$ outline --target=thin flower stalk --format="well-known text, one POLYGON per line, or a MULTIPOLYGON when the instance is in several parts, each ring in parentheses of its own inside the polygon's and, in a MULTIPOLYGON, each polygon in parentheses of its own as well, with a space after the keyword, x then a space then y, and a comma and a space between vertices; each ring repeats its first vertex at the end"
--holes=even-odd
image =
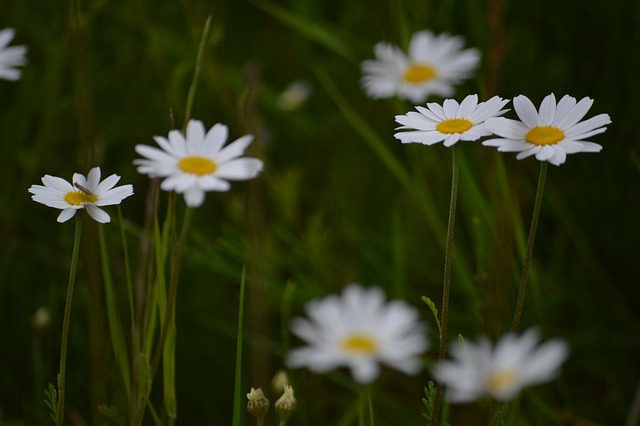
MULTIPOLYGON (((449 301, 453 247, 453 241, 458 194, 459 172, 459 146, 454 144, 452 151, 452 177, 450 203, 445 253, 442 306, 441 313, 441 320, 438 359, 440 362, 446 358, 448 321, 449 301)), ((439 382, 436 388, 436 394, 431 424, 436 425, 438 421, 440 407, 442 401, 443 385, 439 382)))
POLYGON ((76 273, 81 236, 83 216, 79 214, 76 219, 76 223, 69 278, 65 303, 62 331, 60 358, 60 365, 58 379, 58 392, 57 415, 57 426, 62 426, 64 419, 65 390, 66 374, 66 366, 68 339, 68 334, 76 273))
POLYGON ((538 222, 542 203, 548 162, 541 162, 541 164, 531 223, 526 247, 522 273, 519 285, 515 311, 510 331, 513 333, 517 332, 521 317, 525 299, 529 273, 532 257, 538 222))

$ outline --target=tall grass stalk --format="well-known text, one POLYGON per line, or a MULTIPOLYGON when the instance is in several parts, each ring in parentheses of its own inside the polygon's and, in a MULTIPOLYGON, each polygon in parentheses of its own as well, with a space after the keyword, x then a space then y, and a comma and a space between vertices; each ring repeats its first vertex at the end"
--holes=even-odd
POLYGON ((68 334, 71 310, 77 266, 83 219, 83 214, 76 214, 76 222, 69 278, 65 303, 61 341, 60 364, 58 379, 58 389, 57 416, 57 426, 62 426, 64 419, 65 389, 68 334))
POLYGON ((107 316, 109 327, 110 336, 115 358, 121 374, 127 400, 130 401, 131 393, 131 388, 130 365, 128 355, 128 349, 126 344, 122 327, 120 310, 118 306, 118 301, 117 294, 111 274, 110 269, 111 265, 103 228, 104 227, 100 226, 98 232, 103 280, 105 299, 107 306, 107 316))
POLYGON ((531 223, 525 253, 521 278, 520 280, 516 304, 513 320, 511 327, 511 332, 514 333, 517 331, 521 317, 525 299, 529 273, 538 223, 542 202, 547 170, 547 161, 542 161, 540 169, 538 182, 531 223))
MULTIPOLYGON (((449 300, 453 246, 453 241, 458 193, 460 154, 460 148, 459 144, 455 144, 452 148, 452 176, 450 201, 445 253, 443 288, 442 307, 441 314, 438 359, 438 361, 442 361, 446 356, 449 304, 449 300)), ((439 381, 437 385, 431 424, 434 426, 438 424, 439 411, 442 403, 443 385, 439 381)))
POLYGON ((232 426, 240 426, 242 423, 242 415, 244 411, 242 408, 243 395, 242 386, 242 361, 243 339, 244 310, 245 294, 245 268, 243 267, 240 284, 240 290, 238 310, 238 320, 236 342, 236 358, 235 365, 234 388, 233 413, 232 426))

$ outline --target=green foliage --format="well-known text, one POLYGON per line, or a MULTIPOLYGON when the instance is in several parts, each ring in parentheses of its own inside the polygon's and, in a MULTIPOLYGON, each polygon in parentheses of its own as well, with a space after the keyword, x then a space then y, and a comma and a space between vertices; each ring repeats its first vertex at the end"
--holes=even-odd
MULTIPOLYGON (((286 349, 299 343, 288 335, 288 318, 300 314, 309 299, 338 291, 349 281, 383 286, 389 295, 419 306, 421 295, 440 294, 447 204, 450 186, 450 152, 441 147, 403 145, 393 138, 394 115, 406 113, 414 106, 397 99, 372 101, 363 95, 359 62, 373 57, 373 46, 381 40, 404 46, 413 32, 426 28, 464 36, 467 44, 483 50, 483 65, 474 80, 458 87, 456 98, 478 91, 482 98, 525 94, 537 102, 551 92, 596 100, 589 115, 608 112, 614 121, 605 134, 593 138, 605 148, 597 155, 575 155, 560 167, 549 168, 523 321, 523 326, 538 324, 545 336, 558 336, 569 340, 573 354, 556 383, 532 388, 502 416, 510 424, 554 424, 552 419, 622 425, 639 378, 628 372, 640 356, 640 342, 634 337, 640 327, 637 285, 637 218, 640 217, 640 146, 634 118, 640 115, 639 5, 613 0, 604 8, 580 1, 371 0, 364 14, 361 2, 185 0, 180 2, 5 2, 0 26, 16 28, 15 44, 29 45, 28 63, 19 82, 0 81, 0 405, 3 424, 40 424, 48 412, 57 421, 57 388, 41 389, 56 376, 59 358, 60 326, 72 243, 72 225, 55 223, 56 212, 31 202, 26 190, 46 173, 68 178, 99 164, 104 173, 122 175, 121 183, 133 183, 136 195, 123 204, 121 223, 105 224, 103 248, 95 224, 85 224, 69 340, 66 401, 87 424, 103 424, 108 400, 121 409, 112 419, 114 425, 147 393, 145 423, 166 424, 161 368, 151 368, 166 302, 157 291, 146 302, 153 307, 141 317, 149 332, 134 353, 129 337, 137 303, 135 293, 142 282, 168 291, 171 243, 178 238, 166 224, 169 200, 165 192, 157 199, 157 221, 145 222, 150 183, 132 167, 136 143, 153 144, 152 137, 185 125, 185 112, 205 18, 211 14, 211 35, 202 43, 201 75, 190 115, 210 126, 217 122, 229 124, 231 140, 251 132, 256 138, 249 155, 263 159, 267 167, 256 182, 235 182, 231 192, 211 194, 195 214, 186 246, 176 306, 175 395, 179 424, 235 422, 234 406, 246 383, 267 388, 273 373, 282 367, 286 349), (304 80, 314 88, 308 101, 292 111, 277 104, 282 90, 292 81, 304 80), (239 273, 246 264, 244 331, 238 338, 239 273), (51 324, 39 330, 32 326, 31 313, 45 306, 51 315, 51 324), (237 359, 239 339, 244 346, 244 359, 237 359)), ((518 160, 471 143, 462 145, 449 335, 498 337, 509 327, 535 193, 536 160, 518 160)), ((353 424, 358 407, 352 404, 355 392, 342 369, 326 376, 299 370, 290 372, 299 400, 296 424, 353 424)), ((432 389, 425 390, 424 409, 415 390, 423 388, 428 372, 411 378, 384 371, 375 392, 376 424, 423 425, 432 389)), ((448 422, 461 425, 471 417, 489 420, 491 408, 451 406, 448 422)), ((439 322, 434 302, 422 299, 439 322)), ((435 326, 429 335, 433 348, 437 340, 435 326)), ((185 203, 175 200, 177 219, 185 203)), ((115 222, 115 207, 106 207, 115 222)))
POLYGON ((106 404, 102 404, 98 406, 99 412, 108 419, 111 423, 105 423, 104 426, 107 426, 108 424, 115 425, 121 425, 123 426, 127 424, 123 416, 120 415, 117 407, 113 406, 107 406, 106 404))
POLYGON ((58 424, 58 397, 56 387, 52 384, 50 382, 48 388, 44 390, 45 396, 44 400, 45 404, 49 409, 51 419, 52 419, 54 424, 58 424))

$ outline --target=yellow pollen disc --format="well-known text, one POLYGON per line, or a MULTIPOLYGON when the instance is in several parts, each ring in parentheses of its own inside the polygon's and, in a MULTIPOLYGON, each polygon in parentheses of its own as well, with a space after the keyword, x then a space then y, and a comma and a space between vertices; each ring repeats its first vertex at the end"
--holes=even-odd
POLYGON ((206 158, 197 156, 193 156, 187 157, 181 159, 178 164, 179 168, 188 173, 200 175, 204 175, 213 173, 217 169, 216 164, 212 161, 206 158))
POLYGON ((549 126, 537 126, 528 131, 525 137, 525 140, 530 143, 538 146, 551 145, 555 144, 564 139, 564 132, 557 127, 549 126))
POLYGON ((513 371, 509 370, 499 370, 492 373, 489 377, 486 385, 488 389, 496 393, 501 393, 505 392, 509 390, 514 386, 517 381, 517 375, 513 371))
POLYGON ((466 119, 462 118, 454 118, 445 120, 439 123, 436 128, 439 132, 447 134, 462 133, 468 130, 473 126, 472 122, 466 119))
POLYGON ((426 64, 415 63, 411 65, 405 70, 404 75, 404 79, 406 82, 414 84, 421 83, 434 78, 436 74, 436 72, 434 68, 426 64))
POLYGON ((68 204, 75 205, 80 205, 83 203, 88 202, 95 203, 99 199, 97 195, 91 195, 86 193, 82 191, 72 191, 74 192, 69 192, 65 194, 64 199, 68 204))
POLYGON ((378 344, 375 339, 365 334, 355 334, 348 337, 342 341, 342 349, 346 352, 354 353, 362 355, 369 355, 375 353, 378 349, 378 344))
POLYGON ((375 353, 377 350, 377 344, 376 340, 369 336, 365 335, 351 335, 342 341, 341 347, 345 352, 361 354, 362 355, 367 355, 375 353))

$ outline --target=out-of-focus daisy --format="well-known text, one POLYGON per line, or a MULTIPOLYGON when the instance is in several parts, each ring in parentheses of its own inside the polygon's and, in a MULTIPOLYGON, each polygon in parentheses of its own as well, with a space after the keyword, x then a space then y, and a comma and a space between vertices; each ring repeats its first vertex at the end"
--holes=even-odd
POLYGON ((488 119, 485 123, 485 127, 495 134, 501 137, 484 141, 483 145, 497 147, 500 152, 518 152, 517 159, 522 159, 534 155, 540 161, 546 161, 557 166, 564 163, 566 159, 566 155, 581 152, 598 152, 602 149, 601 145, 583 140, 607 130, 605 126, 611 122, 609 114, 600 114, 584 121, 580 121, 586 114, 592 105, 594 100, 586 97, 577 102, 575 98, 566 95, 556 104, 555 94, 549 94, 542 102, 538 112, 530 100, 525 95, 520 95, 513 99, 513 104, 520 121, 500 117, 488 119))
POLYGON ((419 106, 414 107, 419 111, 396 116, 396 120, 401 126, 396 130, 411 130, 395 133, 395 137, 405 143, 415 142, 430 145, 441 142, 447 147, 451 146, 460 140, 467 141, 473 141, 492 133, 483 126, 486 119, 504 114, 507 110, 501 110, 509 101, 496 96, 485 102, 478 103, 478 95, 468 95, 459 105, 456 100, 450 99, 445 100, 442 107, 436 103, 428 103, 426 108, 419 106))
POLYGON ((363 61, 362 68, 364 75, 362 83, 368 95, 375 99, 392 97, 396 95, 415 103, 422 103, 431 95, 450 97, 454 92, 454 85, 469 77, 480 61, 480 52, 476 49, 463 49, 464 39, 459 36, 452 36, 445 33, 436 35, 430 31, 422 31, 414 34, 409 43, 408 55, 396 46, 386 43, 378 43, 375 47, 376 60, 363 61))
POLYGON ((341 296, 332 295, 320 300, 311 301, 306 306, 307 318, 293 318, 291 326, 293 332, 309 345, 291 351, 288 358, 289 367, 306 367, 315 372, 325 372, 341 366, 349 367, 356 381, 363 384, 372 382, 379 374, 380 362, 408 374, 417 374, 421 368, 420 356, 428 347, 424 326, 419 320, 418 311, 402 301, 392 301, 387 303, 383 291, 378 288, 366 289, 354 283, 345 288, 341 296))
POLYGON ((115 187, 121 176, 113 174, 100 183, 101 173, 99 166, 91 169, 87 177, 78 173, 73 174, 72 184, 61 178, 47 175, 42 178, 43 185, 32 185, 28 190, 32 195, 33 200, 53 208, 62 209, 56 221, 62 223, 72 218, 78 209, 86 209, 88 215, 101 224, 110 222, 110 216, 99 207, 103 206, 120 204, 122 200, 133 194, 133 188, 131 184, 115 187))
POLYGON ((10 41, 14 38, 15 32, 12 28, 7 28, 0 31, 0 79, 12 80, 13 81, 18 80, 21 76, 21 71, 14 67, 26 65, 26 60, 27 46, 17 46, 7 47, 10 41))
POLYGON ((450 351, 453 359, 443 361, 436 366, 433 373, 436 379, 446 386, 450 402, 470 402, 486 395, 502 401, 511 400, 524 387, 552 380, 556 376, 559 366, 567 359, 569 351, 567 344, 560 340, 551 340, 538 346, 539 336, 538 331, 534 328, 528 330, 519 337, 511 334, 502 337, 494 348, 487 339, 482 339, 476 344, 469 342, 464 343, 458 342, 453 344, 450 351))
POLYGON ((299 80, 289 84, 276 100, 277 106, 286 111, 292 111, 297 109, 304 105, 307 102, 313 91, 311 84, 307 81, 299 80))
POLYGON ((190 119, 186 129, 186 136, 179 130, 170 131, 167 138, 155 135, 154 139, 161 149, 145 145, 135 145, 136 152, 146 158, 133 161, 139 173, 155 177, 163 177, 161 189, 184 194, 185 203, 191 207, 199 207, 204 201, 206 191, 228 191, 230 187, 229 180, 247 180, 256 177, 263 167, 262 160, 251 158, 240 158, 253 139, 253 135, 245 135, 223 148, 228 136, 228 129, 226 125, 216 123, 207 133, 202 122, 190 119))

